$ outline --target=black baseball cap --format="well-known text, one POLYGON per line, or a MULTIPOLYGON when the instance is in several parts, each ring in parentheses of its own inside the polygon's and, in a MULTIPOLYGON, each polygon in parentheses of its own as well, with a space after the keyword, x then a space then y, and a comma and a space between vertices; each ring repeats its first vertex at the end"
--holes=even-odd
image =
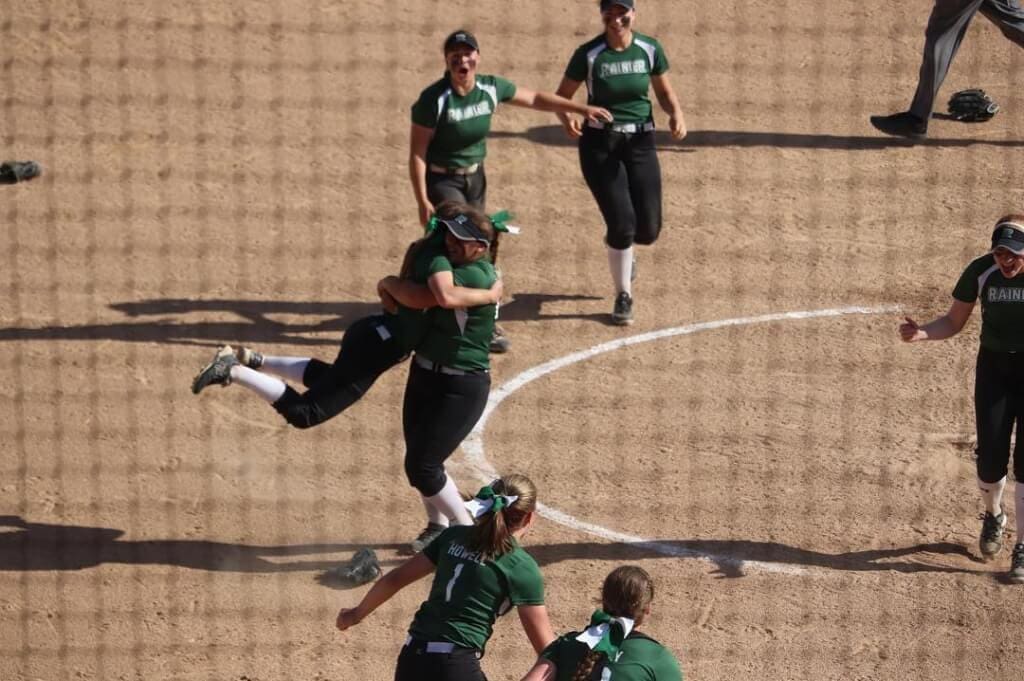
POLYGON ((601 0, 601 12, 608 10, 613 5, 619 5, 629 10, 635 9, 635 4, 634 0, 601 0))
POLYGON ((1000 247, 1005 248, 1018 255, 1024 255, 1024 226, 1014 222, 1000 222, 996 227, 992 239, 992 251, 1000 247))
POLYGON ((479 45, 475 37, 467 31, 461 29, 454 32, 447 37, 444 43, 443 49, 446 54, 455 49, 461 45, 465 45, 470 47, 474 50, 479 51, 479 45))
POLYGON ((477 241, 489 245, 490 240, 480 227, 473 222, 469 217, 463 214, 450 218, 439 219, 447 228, 451 234, 460 240, 465 241, 477 241))

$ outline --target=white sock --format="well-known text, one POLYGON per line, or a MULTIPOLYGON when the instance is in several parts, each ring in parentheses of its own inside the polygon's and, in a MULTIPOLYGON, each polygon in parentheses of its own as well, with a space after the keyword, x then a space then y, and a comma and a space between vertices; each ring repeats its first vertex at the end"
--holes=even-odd
POLYGON ((310 358, 300 357, 270 356, 264 354, 264 360, 262 365, 260 371, 272 374, 279 377, 297 384, 302 385, 304 372, 310 361, 310 358))
POLYGON ((985 504, 985 510, 995 516, 999 515, 1002 511, 1001 501, 1006 482, 1005 475, 1002 479, 994 483, 985 483, 979 477, 978 482, 978 486, 985 504))
POLYGON ((607 250, 609 266, 616 293, 625 292, 631 296, 631 280, 634 248, 632 246, 621 250, 608 247, 607 250))
POLYGON ((1015 495, 1016 527, 1017 531, 1015 543, 1024 543, 1024 481, 1017 481, 1015 484, 1015 495))
POLYGON ((279 400, 284 393, 287 385, 279 379, 272 376, 268 376, 247 367, 239 365, 231 366, 231 374, 232 382, 243 386, 256 393, 266 401, 271 404, 279 400))
POLYGON ((445 485, 436 495, 426 498, 436 509, 447 517, 453 525, 473 525, 473 518, 467 509, 455 483, 448 475, 445 485))
POLYGON ((421 497, 427 515, 428 523, 430 524, 448 527, 449 523, 448 517, 445 515, 426 497, 421 497))

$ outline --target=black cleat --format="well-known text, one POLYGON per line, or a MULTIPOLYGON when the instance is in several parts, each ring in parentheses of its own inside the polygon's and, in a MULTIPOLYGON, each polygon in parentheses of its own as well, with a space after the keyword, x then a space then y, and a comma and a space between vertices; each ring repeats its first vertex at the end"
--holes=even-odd
POLYGON ((927 123, 909 112, 903 112, 885 116, 870 116, 870 122, 876 129, 888 135, 914 139, 919 139, 927 137, 927 123))
POLYGON ((1020 584, 1024 584, 1024 542, 1014 544, 1012 553, 1011 566, 1007 576, 1010 582, 1020 584))
POLYGON ((264 356, 260 353, 247 347, 240 347, 236 350, 235 354, 240 364, 254 370, 259 370, 262 366, 264 362, 264 356))
POLYGON ((212 361, 203 368, 194 379, 192 385, 192 393, 197 394, 210 385, 217 384, 225 387, 231 383, 230 368, 239 364, 239 363, 231 346, 224 345, 219 348, 212 361))
POLYGON ((612 323, 619 326, 631 325, 633 322, 633 300, 629 294, 625 292, 620 292, 616 297, 612 314, 612 323))
POLYGON ((982 516, 983 524, 979 539, 979 549, 982 556, 985 560, 989 560, 998 554, 1002 547, 1003 538, 1007 519, 1005 513, 1001 513, 997 515, 987 512, 982 516))
POLYGON ((442 525, 433 523, 428 523, 427 527, 412 541, 410 547, 414 553, 420 553, 448 527, 442 525))

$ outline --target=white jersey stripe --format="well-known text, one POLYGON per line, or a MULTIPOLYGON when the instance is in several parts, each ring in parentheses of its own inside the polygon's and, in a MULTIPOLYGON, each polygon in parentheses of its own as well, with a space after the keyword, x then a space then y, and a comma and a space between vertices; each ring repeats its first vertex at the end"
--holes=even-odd
POLYGON ((603 52, 608 47, 606 42, 602 42, 587 53, 587 80, 586 82, 588 93, 592 98, 593 92, 593 70, 595 61, 602 51, 603 52))
POLYGON ((987 280, 992 273, 999 269, 997 265, 993 265, 981 274, 978 278, 978 299, 981 299, 982 291, 987 280))

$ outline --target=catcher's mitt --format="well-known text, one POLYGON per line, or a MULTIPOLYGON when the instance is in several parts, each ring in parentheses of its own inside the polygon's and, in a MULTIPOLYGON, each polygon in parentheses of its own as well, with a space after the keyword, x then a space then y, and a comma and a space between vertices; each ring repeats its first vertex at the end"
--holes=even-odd
POLYGON ((983 89, 970 89, 956 92, 948 101, 948 111, 955 120, 966 122, 980 122, 989 120, 999 111, 999 107, 983 89))

